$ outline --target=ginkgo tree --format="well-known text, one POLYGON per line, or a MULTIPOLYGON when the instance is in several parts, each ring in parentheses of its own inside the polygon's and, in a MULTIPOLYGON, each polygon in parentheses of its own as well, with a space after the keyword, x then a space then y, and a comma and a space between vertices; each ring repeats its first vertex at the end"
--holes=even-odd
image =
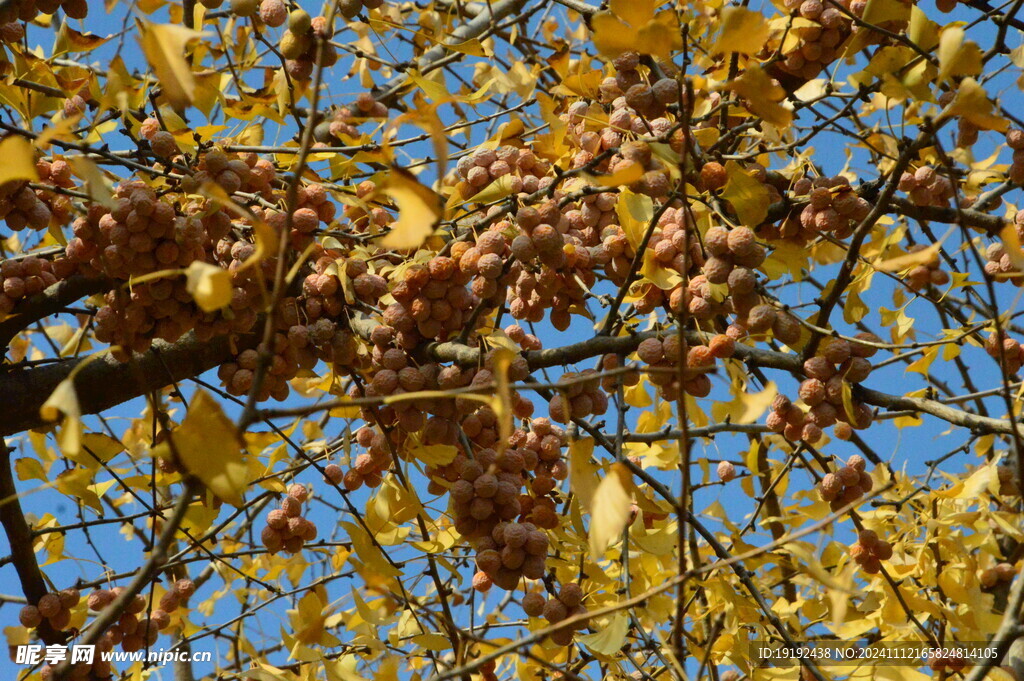
POLYGON ((780 0, 765 2, 626 0, 429 0, 229 0, 0 0, 0 525, 0 612, 11 653, 4 679, 464 680, 531 679, 1024 679, 1024 532, 1020 288, 1024 283, 1024 121, 1021 0, 780 0), (93 645, 89 660, 59 653, 93 645))

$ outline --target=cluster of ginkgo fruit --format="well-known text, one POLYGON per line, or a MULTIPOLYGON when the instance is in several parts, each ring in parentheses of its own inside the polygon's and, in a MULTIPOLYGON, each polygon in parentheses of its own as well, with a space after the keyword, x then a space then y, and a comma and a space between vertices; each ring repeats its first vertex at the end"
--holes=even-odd
MULTIPOLYGON (((159 622, 153 618, 138 619, 137 615, 145 610, 147 602, 144 596, 136 595, 127 604, 119 620, 107 629, 96 645, 97 653, 93 662, 79 662, 69 666, 70 678, 79 681, 90 681, 110 678, 112 669, 109 661, 102 658, 102 653, 111 651, 119 643, 126 652, 138 650, 147 644, 154 644, 158 636, 159 622)), ((56 631, 69 630, 73 610, 81 601, 80 591, 73 587, 53 593, 48 593, 41 597, 36 604, 23 607, 19 614, 19 623, 28 628, 38 628, 44 620, 56 631)), ((108 606, 124 591, 122 586, 110 590, 102 589, 94 591, 87 600, 87 608, 96 613, 108 606)), ((56 667, 48 664, 41 667, 40 674, 43 679, 53 678, 56 667)))
MULTIPOLYGON (((629 49, 611 61, 616 73, 604 79, 599 87, 601 101, 613 104, 621 98, 635 113, 644 118, 655 120, 662 118, 670 105, 677 105, 685 102, 685 90, 677 79, 668 75, 649 82, 640 71, 640 54, 629 49)), ((648 131, 640 117, 610 121, 612 129, 621 132, 635 132, 642 135, 648 131)), ((668 71, 674 67, 670 62, 662 64, 668 71)))
POLYGON ((471 246, 467 244, 461 255, 453 246, 452 257, 437 255, 423 265, 413 265, 391 275, 391 296, 395 301, 383 309, 383 323, 396 331, 396 344, 405 349, 415 348, 424 338, 443 341, 459 333, 477 301, 466 286, 473 278, 473 269, 480 270, 479 262, 473 262, 473 255, 479 261, 490 262, 494 248, 504 248, 504 243, 492 245, 486 242, 467 257, 471 246))
POLYGON ((61 591, 44 594, 34 605, 27 605, 22 608, 19 614, 19 620, 22 625, 28 628, 37 628, 45 619, 55 631, 61 631, 69 628, 71 617, 71 608, 75 607, 80 601, 80 592, 74 588, 69 588, 61 591))
POLYGON ((839 56, 842 43, 850 33, 853 21, 849 14, 851 7, 854 3, 849 0, 841 0, 836 7, 819 0, 785 0, 786 9, 796 13, 799 17, 813 23, 793 27, 793 31, 799 40, 792 50, 784 54, 780 64, 781 69, 807 80, 812 79, 839 56))
MULTIPOLYGON (((735 339, 725 334, 715 335, 708 341, 708 345, 693 345, 686 348, 683 357, 684 347, 678 334, 673 333, 661 338, 648 338, 641 341, 636 350, 637 357, 651 368, 648 376, 651 383, 659 388, 659 393, 664 399, 672 401, 678 398, 680 387, 687 394, 697 397, 705 397, 711 391, 710 373, 714 368, 716 359, 725 359, 733 356, 735 349, 735 339), (680 386, 680 373, 682 373, 682 382, 680 386)), ((606 355, 604 365, 607 370, 618 365, 617 357, 613 355, 606 355)), ((606 390, 614 385, 606 384, 606 390)))
MULTIPOLYGON (((325 468, 325 476, 334 484, 339 484, 349 491, 354 491, 364 485, 371 488, 378 487, 382 482, 383 476, 393 463, 393 450, 398 431, 393 429, 392 442, 380 431, 368 426, 363 426, 356 431, 355 438, 357 444, 367 450, 357 455, 350 469, 346 471, 336 464, 328 464, 325 468)), ((410 371, 404 375, 411 375, 415 369, 407 367, 410 371)), ((411 385, 407 380, 404 385, 411 385)))
POLYGON ((901 175, 898 186, 899 190, 906 192, 910 201, 917 206, 947 206, 955 192, 955 188, 951 180, 929 165, 922 165, 912 172, 906 171, 901 175))
MULTIPOLYGON (((1016 266, 1001 240, 988 245, 985 252, 986 260, 984 267, 985 273, 997 281, 1009 281, 1018 286, 1024 286, 1024 273, 1016 266)), ((1024 236, 1024 209, 1015 213, 1013 224, 1019 240, 1024 236)))
POLYGON ((306 542, 315 540, 317 536, 317 527, 312 521, 302 516, 303 504, 309 499, 309 488, 298 483, 290 485, 285 496, 282 500, 280 508, 269 511, 266 518, 267 524, 261 535, 262 544, 272 554, 283 550, 288 553, 295 554, 301 551, 306 542))
POLYGON ((852 234, 854 227, 870 213, 871 206, 868 201, 857 195, 846 177, 839 175, 833 177, 801 178, 793 184, 793 195, 798 196, 807 196, 807 203, 799 215, 800 238, 808 240, 822 233, 828 233, 839 239, 847 238, 852 234))
POLYGON ((539 158, 529 148, 521 148, 511 145, 501 145, 494 148, 482 147, 459 158, 454 173, 449 174, 445 179, 446 184, 453 186, 464 199, 469 199, 500 178, 508 176, 509 190, 516 195, 522 192, 531 194, 552 185, 553 179, 547 175, 551 168, 550 162, 539 158))
MULTIPOLYGON (((923 289, 930 285, 943 286, 950 282, 950 274, 940 268, 940 255, 936 252, 931 252, 925 261, 914 265, 907 273, 904 281, 911 290, 918 291, 923 289)), ((925 251, 928 247, 922 244, 916 244, 908 248, 908 253, 917 253, 925 251)))
POLYGON ((1024 346, 1016 339, 1009 336, 1005 330, 1001 330, 1000 333, 993 332, 986 339, 984 347, 987 354, 998 361, 1001 367, 1009 374, 1016 374, 1024 363, 1024 346))
POLYGON ((585 418, 591 414, 598 415, 604 414, 607 410, 609 402, 607 394, 602 391, 600 377, 595 369, 585 369, 579 372, 566 372, 559 378, 558 385, 563 387, 556 388, 555 394, 549 403, 549 413, 552 420, 559 423, 568 423, 573 419, 585 418))
POLYGON ((283 32, 279 44, 280 51, 285 58, 285 70, 289 77, 299 81, 307 81, 312 77, 314 69, 319 65, 326 69, 332 66, 339 60, 337 50, 330 42, 333 32, 327 18, 323 16, 312 17, 302 9, 295 9, 288 15, 287 22, 288 28, 283 32))
POLYGON ((89 5, 88 0, 13 0, 3 3, 0 9, 0 41, 7 43, 16 43, 22 41, 25 36, 24 22, 32 22, 39 14, 53 15, 62 10, 69 19, 84 19, 88 15, 89 5))
POLYGON ((868 574, 877 574, 881 569, 881 561, 889 560, 893 554, 892 544, 878 537, 877 533, 871 530, 863 530, 858 533, 858 539, 849 549, 851 558, 868 574))
MULTIPOLYGON (((830 508, 834 511, 856 501, 873 488, 873 482, 866 470, 866 461, 859 455, 852 455, 847 461, 846 465, 826 474, 818 484, 818 491, 823 501, 830 502, 830 508)), ((872 542, 864 542, 865 547, 872 542)))
POLYGON ((67 277, 74 269, 74 265, 66 258, 50 260, 32 256, 27 256, 20 259, 5 259, 0 265, 0 315, 10 313, 20 301, 40 293, 50 286, 67 277))
POLYGON ((1005 137, 1006 144, 1012 151, 1011 163, 1007 171, 1008 180, 1018 185, 1024 185, 1024 130, 1018 129, 1011 129, 1006 132, 1005 137))
POLYGON ((548 621, 550 625, 555 625, 567 619, 574 618, 572 623, 557 630, 550 635, 550 639, 557 645, 569 645, 572 641, 575 632, 586 628, 589 623, 586 617, 587 609, 583 604, 585 595, 580 585, 573 582, 562 584, 555 596, 546 599, 540 591, 529 591, 523 597, 521 602, 524 612, 531 617, 542 617, 548 621))
POLYGON ((798 388, 799 399, 809 408, 806 412, 784 395, 777 396, 765 421, 769 429, 793 440, 803 439, 812 444, 822 438, 824 429, 834 426, 834 434, 840 439, 847 440, 851 438, 853 429, 866 429, 875 419, 870 407, 854 397, 850 385, 864 380, 871 374, 872 366, 868 359, 877 352, 876 344, 882 341, 872 334, 863 331, 850 339, 832 337, 822 340, 815 355, 804 361, 803 370, 806 378, 798 388))
MULTIPOLYGON (((508 246, 514 261, 502 281, 509 289, 507 302, 511 316, 518 320, 537 322, 548 317, 555 329, 564 330, 571 324, 571 310, 583 310, 589 291, 597 280, 594 269, 605 265, 612 259, 598 240, 596 228, 588 224, 601 222, 595 212, 576 209, 562 212, 557 198, 532 206, 521 206, 515 215, 515 227, 504 221, 495 224, 495 231, 519 230, 508 246)), ((583 206, 595 204, 583 202, 583 206)))
POLYGON ((10 180, 0 184, 0 217, 12 231, 18 232, 27 229, 38 231, 46 229, 52 225, 66 223, 74 211, 70 196, 61 191, 74 186, 71 166, 65 159, 56 158, 51 161, 40 159, 35 164, 36 181, 34 189, 26 180, 10 180))
POLYGON ((479 591, 487 591, 492 584, 508 591, 514 590, 523 578, 534 580, 541 579, 545 573, 549 541, 547 535, 532 523, 504 522, 495 525, 489 536, 481 537, 474 542, 477 571, 473 579, 473 587, 479 591))

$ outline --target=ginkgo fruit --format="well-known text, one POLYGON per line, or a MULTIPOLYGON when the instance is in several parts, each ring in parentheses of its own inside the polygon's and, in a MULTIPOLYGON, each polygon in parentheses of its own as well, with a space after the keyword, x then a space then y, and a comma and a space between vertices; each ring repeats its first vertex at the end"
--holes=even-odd
POLYGON ((735 466, 730 461, 721 461, 717 467, 717 474, 720 480, 724 482, 729 482, 736 477, 736 473, 735 466))

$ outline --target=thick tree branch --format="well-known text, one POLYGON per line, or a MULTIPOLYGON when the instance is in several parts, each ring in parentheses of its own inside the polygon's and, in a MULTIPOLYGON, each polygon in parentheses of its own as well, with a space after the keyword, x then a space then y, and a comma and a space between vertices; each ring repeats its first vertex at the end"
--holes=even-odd
MULTIPOLYGON (((22 590, 28 602, 35 605, 49 590, 42 576, 33 547, 33 534, 26 521, 14 482, 10 459, 10 451, 4 441, 0 437, 0 520, 8 540, 13 563, 18 575, 22 590)), ((65 642, 67 638, 65 634, 53 629, 45 618, 37 630, 40 637, 46 644, 57 644, 65 642)))
MULTIPOLYGON (((197 340, 192 332, 173 345, 157 340, 149 352, 136 356, 131 362, 122 364, 109 355, 92 361, 76 375, 75 386, 83 415, 98 413, 146 393, 200 374, 230 360, 233 355, 229 337, 219 337, 205 343, 197 340)), ((0 416, 0 435, 9 435, 45 425, 38 410, 56 387, 83 360, 69 359, 61 362, 25 370, 14 368, 0 376, 0 402, 6 406, 0 416)), ((246 336, 236 340, 237 350, 256 345, 254 337, 246 336)))

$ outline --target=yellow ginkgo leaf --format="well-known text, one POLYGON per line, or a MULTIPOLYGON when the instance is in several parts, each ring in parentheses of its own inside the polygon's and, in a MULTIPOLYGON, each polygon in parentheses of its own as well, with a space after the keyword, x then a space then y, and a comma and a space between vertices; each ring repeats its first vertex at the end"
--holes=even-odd
POLYGON ((764 185, 756 179, 735 161, 728 161, 725 166, 728 180, 721 193, 723 197, 730 202, 743 225, 753 228, 759 225, 765 219, 770 202, 770 196, 764 185))
POLYGON ((881 271, 895 272, 934 260, 939 253, 941 244, 932 244, 921 250, 909 253, 884 260, 875 264, 875 268, 881 271))
POLYGON ((185 49, 188 41, 201 37, 202 33, 174 24, 155 24, 143 21, 140 26, 141 32, 140 43, 144 54, 160 83, 164 96, 175 110, 182 111, 193 101, 196 85, 192 70, 185 58, 185 49))
POLYGON ((964 41, 965 34, 962 28, 952 26, 943 30, 939 40, 937 55, 939 59, 939 78, 946 78, 951 76, 978 75, 983 67, 982 52, 978 45, 972 41, 964 41))
POLYGON ((4 159, 0 166, 0 184, 15 180, 23 180, 34 181, 38 180, 38 175, 36 170, 34 150, 32 144, 27 140, 19 136, 11 136, 0 142, 0 159, 4 159))
POLYGON ((194 261, 186 270, 187 279, 186 288, 189 294, 193 296, 198 306, 205 312, 213 312, 230 304, 232 296, 231 274, 226 270, 211 264, 200 261, 194 261))
POLYGON ((58 439, 58 443, 62 451, 71 458, 80 455, 83 429, 81 418, 81 410, 73 382, 75 376, 72 375, 60 382, 40 409, 40 416, 47 421, 56 421, 62 413, 65 417, 58 439))
POLYGON ((111 190, 102 172, 96 164, 85 156, 73 156, 70 161, 77 175, 85 181, 85 189, 91 200, 110 209, 114 209, 115 203, 111 190))
POLYGON ((780 104, 785 95, 785 91, 768 76, 761 68, 755 65, 749 65, 740 76, 729 83, 729 88, 744 98, 747 109, 767 122, 778 127, 788 126, 792 119, 792 112, 780 104))
POLYGON ((654 18, 654 13, 656 2, 655 0, 611 0, 609 4, 609 8, 612 13, 619 18, 634 27, 639 27, 654 18))
POLYGON ((653 217, 654 207, 652 199, 645 195, 635 193, 629 190, 623 190, 616 205, 616 211, 626 237, 632 247, 638 249, 650 221, 653 217))
POLYGON ((589 532, 589 541, 592 557, 596 560, 601 559, 608 546, 618 537, 629 522, 632 499, 626 490, 630 483, 630 473, 623 464, 616 462, 611 467, 608 474, 598 485, 594 493, 590 510, 591 520, 589 532))
POLYGON ((445 466, 453 461, 457 453, 456 447, 450 445, 437 444, 433 445, 422 445, 411 450, 412 457, 430 466, 445 466))
POLYGON ((104 433, 86 433, 81 437, 82 451, 76 454, 64 451, 69 458, 85 467, 94 471, 117 454, 125 449, 124 444, 104 433))
POLYGON ((1011 263, 1019 272, 1024 272, 1024 251, 1022 251, 1021 245, 1016 228, 1013 224, 1008 224, 1001 230, 1000 235, 1005 251, 1011 263))
POLYGON ((727 7, 722 11, 721 16, 722 31, 715 45, 714 52, 719 53, 728 53, 755 54, 763 48, 766 42, 770 28, 766 18, 761 13, 742 7, 727 7))
POLYGON ((511 174, 507 174, 498 178, 486 186, 479 192, 468 199, 465 203, 492 203, 500 200, 512 194, 513 187, 512 183, 515 176, 511 174))
POLYGON ((594 46, 604 55, 614 57, 628 50, 669 58, 672 51, 682 47, 678 21, 673 12, 665 11, 655 15, 656 0, 612 0, 608 11, 598 12, 591 19, 594 46))
POLYGON ((629 627, 629 617, 623 613, 615 613, 606 626, 600 627, 596 633, 581 636, 577 639, 593 652, 602 655, 613 655, 619 651, 625 643, 629 627))
POLYGON ((508 349, 499 347, 493 351, 492 363, 496 386, 496 393, 491 402, 491 407, 497 418, 499 429, 499 439, 497 448, 500 453, 504 451, 512 434, 514 417, 509 376, 509 368, 518 353, 508 349))
POLYGON ((202 482, 218 498, 239 508, 244 502, 242 494, 249 484, 248 468, 242 453, 241 443, 234 425, 224 413, 219 404, 204 391, 200 390, 195 393, 186 417, 179 427, 173 430, 170 441, 153 448, 153 455, 171 459, 175 453, 183 467, 202 482))
POLYGON ((390 230, 379 242, 382 248, 398 250, 415 249, 422 245, 433 231, 441 213, 441 201, 437 194, 422 184, 409 171, 395 166, 388 176, 383 188, 385 193, 393 199, 398 206, 399 217, 390 230))
POLYGON ((598 51, 607 56, 616 56, 628 50, 635 48, 637 41, 637 29, 624 23, 610 12, 599 12, 592 17, 591 22, 594 44, 598 51))
POLYGON ((611 174, 596 176, 585 173, 582 175, 596 186, 615 187, 634 183, 642 177, 645 171, 643 165, 639 163, 622 164, 622 167, 611 174))
POLYGON ((578 440, 573 440, 570 445, 570 487, 573 493, 580 501, 583 508, 590 508, 596 488, 598 484, 597 466, 590 461, 594 448, 594 441, 592 437, 578 440))
POLYGON ((984 90, 975 79, 967 77, 960 82, 955 99, 948 109, 949 115, 960 116, 982 129, 989 129, 1004 132, 1009 126, 1008 119, 993 113, 994 106, 984 90))

